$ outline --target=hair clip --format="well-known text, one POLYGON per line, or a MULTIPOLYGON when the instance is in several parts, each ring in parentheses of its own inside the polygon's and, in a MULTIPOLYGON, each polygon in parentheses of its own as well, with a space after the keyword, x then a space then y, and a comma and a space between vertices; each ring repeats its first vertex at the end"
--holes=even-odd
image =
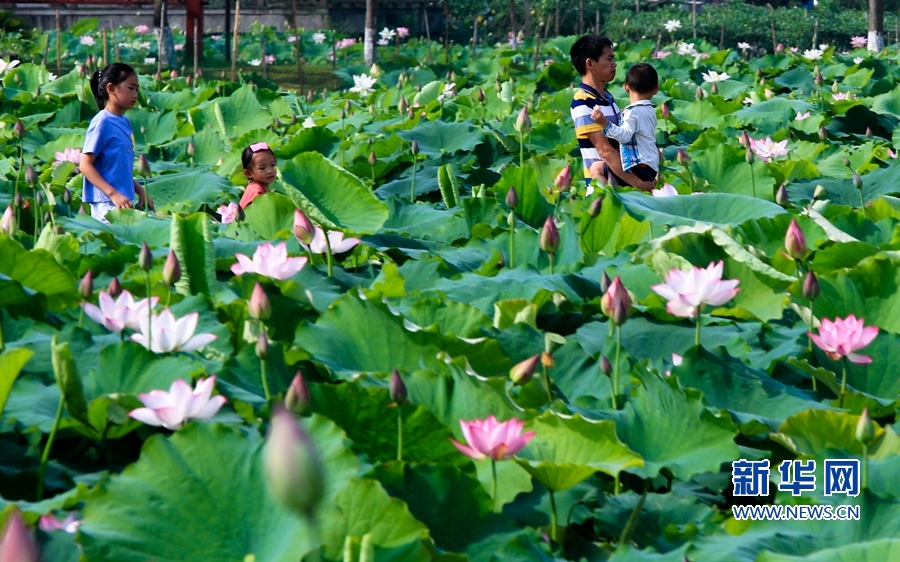
POLYGON ((259 142, 259 143, 251 144, 249 147, 252 152, 255 153, 262 150, 270 150, 266 142, 259 142))

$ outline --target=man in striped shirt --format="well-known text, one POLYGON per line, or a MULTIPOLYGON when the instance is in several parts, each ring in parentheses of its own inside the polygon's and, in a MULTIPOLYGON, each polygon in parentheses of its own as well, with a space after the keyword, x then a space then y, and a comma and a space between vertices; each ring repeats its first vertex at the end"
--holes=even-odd
POLYGON ((584 175, 587 185, 594 178, 603 183, 611 180, 613 185, 629 185, 648 192, 655 187, 655 183, 642 180, 632 173, 623 170, 618 149, 620 143, 603 135, 603 127, 592 121, 591 114, 595 107, 599 107, 605 118, 611 123, 619 125, 620 111, 613 97, 606 90, 606 84, 615 79, 616 65, 612 42, 607 38, 590 33, 578 39, 570 50, 571 62, 583 79, 574 94, 570 109, 582 158, 584 162, 584 175))

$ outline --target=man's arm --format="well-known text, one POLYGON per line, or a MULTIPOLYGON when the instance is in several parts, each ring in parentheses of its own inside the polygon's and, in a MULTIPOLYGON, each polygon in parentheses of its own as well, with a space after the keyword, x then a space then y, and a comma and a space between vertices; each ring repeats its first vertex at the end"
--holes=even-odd
POLYGON ((622 167, 620 154, 609 142, 608 138, 600 132, 592 132, 588 134, 588 138, 597 150, 603 160, 614 174, 634 187, 643 191, 649 191, 655 188, 655 183, 641 180, 631 172, 625 172, 622 167))

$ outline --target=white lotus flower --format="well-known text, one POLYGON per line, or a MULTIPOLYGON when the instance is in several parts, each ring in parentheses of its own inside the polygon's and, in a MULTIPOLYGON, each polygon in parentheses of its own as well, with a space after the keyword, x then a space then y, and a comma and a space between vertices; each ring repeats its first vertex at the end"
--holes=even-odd
POLYGON ((671 33, 678 29, 682 27, 680 20, 669 20, 663 25, 667 32, 671 33))
POLYGON ((819 46, 819 50, 823 51, 823 52, 829 48, 828 44, 820 44, 819 46))
POLYGON ((132 410, 129 416, 151 426, 161 426, 171 430, 177 430, 189 419, 208 419, 215 415, 226 401, 226 397, 219 395, 211 396, 216 380, 215 375, 205 379, 200 379, 193 390, 185 380, 180 379, 173 382, 168 392, 161 390, 153 390, 138 397, 145 407, 132 410))
POLYGON ((305 128, 314 128, 317 126, 315 122, 310 115, 302 122, 302 127, 305 128))
POLYGON ((314 33, 312 37, 315 44, 323 44, 327 37, 324 33, 318 32, 314 33))
POLYGON ((154 57, 147 57, 145 58, 144 59, 144 64, 155 64, 156 62, 156 58, 154 57))
POLYGON ((376 79, 365 74, 353 75, 354 85, 349 91, 358 93, 364 95, 374 91, 373 87, 377 81, 376 79))
POLYGON ((799 112, 798 110, 794 120, 798 121, 801 121, 806 119, 810 117, 811 113, 808 111, 804 113, 799 112))
POLYGON ((149 42, 141 42, 140 41, 139 46, 141 49, 150 49, 151 47, 151 43, 149 42))
POLYGON ((132 334, 131 339, 147 348, 148 336, 152 336, 150 351, 157 353, 166 353, 174 351, 194 351, 214 341, 218 337, 213 334, 202 334, 194 335, 199 317, 198 312, 191 313, 178 320, 174 316, 167 307, 158 315, 153 315, 152 322, 148 322, 146 314, 139 319, 140 333, 132 334))
POLYGON ((803 51, 803 57, 809 60, 820 60, 823 54, 823 50, 817 49, 809 49, 803 51))
POLYGON ((387 41, 393 40, 397 33, 392 29, 386 27, 379 32, 380 37, 384 40, 387 41))
POLYGON ((862 63, 865 59, 862 57, 854 57, 853 60, 854 64, 858 65, 858 64, 862 63))
POLYGON ((49 72, 47 81, 50 82, 54 81, 59 77, 54 73, 50 73, 49 72))
POLYGON ((88 35, 84 35, 80 37, 79 41, 81 45, 90 46, 96 45, 95 44, 95 39, 92 37, 88 35))
MULTIPOLYGON (((130 292, 124 289, 115 300, 105 291, 99 292, 99 307, 90 303, 83 303, 84 313, 94 321, 112 332, 120 332, 127 328, 139 331, 141 319, 146 320, 148 313, 147 307, 148 305, 147 298, 136 302, 130 292)), ((152 297, 150 307, 155 307, 160 297, 152 297)))
POLYGON ((730 77, 730 75, 726 73, 718 73, 711 70, 707 73, 702 73, 702 76, 705 82, 711 83, 728 80, 730 77))
MULTIPOLYGON (((328 234, 328 241, 331 247, 332 254, 338 254, 346 252, 350 250, 360 242, 360 238, 344 238, 344 233, 340 231, 330 231, 328 234)), ((301 244, 307 251, 316 254, 323 254, 327 252, 327 248, 324 231, 321 227, 315 225, 315 230, 313 238, 309 245, 301 244)))
POLYGON ((671 184, 667 183, 661 188, 651 190, 651 195, 654 197, 659 197, 659 198, 675 196, 679 195, 677 191, 671 184))
POLYGON ((697 52, 693 43, 680 43, 678 46, 678 51, 677 51, 679 55, 685 55, 696 56, 697 52))
POLYGON ((737 45, 738 48, 742 50, 750 49, 751 47, 750 43, 744 42, 739 42, 737 45))
POLYGON ((376 41, 376 44, 380 46, 386 46, 390 44, 389 41, 389 40, 381 38, 376 41))
POLYGON ((248 63, 252 66, 260 66, 262 61, 260 60, 262 59, 253 59, 248 63))
POLYGON ((0 58, 0 75, 1 75, 17 66, 21 62, 18 60, 12 60, 8 62, 0 58))

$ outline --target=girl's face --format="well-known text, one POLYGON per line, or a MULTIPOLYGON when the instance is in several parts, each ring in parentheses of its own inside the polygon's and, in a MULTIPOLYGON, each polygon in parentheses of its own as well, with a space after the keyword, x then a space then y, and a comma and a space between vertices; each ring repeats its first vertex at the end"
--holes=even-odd
POLYGON ((243 172, 246 177, 262 186, 266 187, 273 183, 277 175, 276 160, 273 154, 267 150, 261 150, 253 154, 249 169, 245 169, 243 172))
POLYGON ((114 113, 120 114, 129 109, 134 107, 138 97, 139 85, 137 75, 131 74, 122 82, 117 85, 108 85, 107 90, 109 97, 107 105, 107 109, 114 113))

